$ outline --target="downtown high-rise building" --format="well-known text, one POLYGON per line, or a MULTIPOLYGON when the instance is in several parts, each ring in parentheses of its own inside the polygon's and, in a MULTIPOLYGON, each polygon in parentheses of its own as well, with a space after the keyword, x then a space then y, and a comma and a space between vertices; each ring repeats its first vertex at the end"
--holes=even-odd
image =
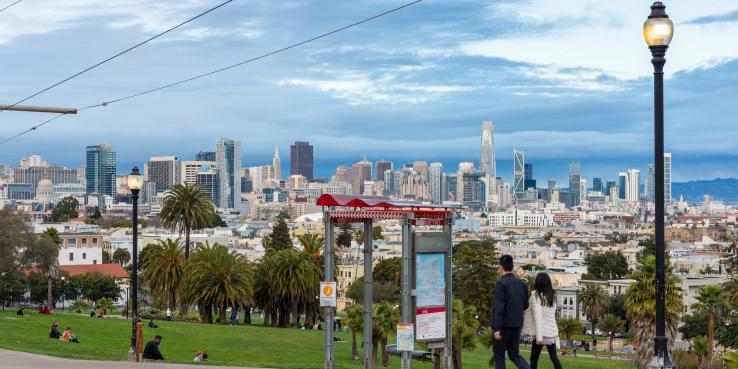
POLYGON ((496 186, 495 182, 496 178, 496 163, 494 141, 494 126, 492 121, 482 121, 482 127, 480 149, 480 171, 484 172, 487 179, 486 180, 489 187, 488 196, 493 197, 496 193, 496 186))
POLYGON ((640 198, 640 171, 636 169, 627 169, 626 188, 626 200, 630 202, 638 202, 640 198))
POLYGON ((428 169, 428 190, 430 199, 433 204, 440 204, 444 201, 443 190, 444 175, 443 170, 443 163, 434 162, 436 163, 431 163, 428 169))
POLYGON ((664 153, 664 198, 665 204, 671 204, 672 200, 672 153, 664 153))
POLYGON ((582 198, 581 193, 581 164, 577 161, 572 161, 569 166, 569 190, 572 194, 572 198, 574 206, 579 205, 582 198))
POLYGON ((428 163, 425 161, 414 161, 412 165, 412 169, 418 173, 422 178, 422 179, 427 181, 428 177, 428 163))
POLYGON ((174 156, 155 156, 150 158, 144 167, 144 181, 156 182, 156 192, 164 192, 172 188, 176 184, 180 183, 181 181, 179 177, 181 173, 180 163, 178 157, 174 156))
MULTIPOLYGON (((604 195, 607 196, 611 196, 612 192, 613 191, 617 191, 618 187, 617 182, 613 180, 608 180, 606 183, 604 190, 604 195)), ((615 197, 618 197, 616 192, 615 197)))
POLYGON ((619 172, 618 177, 618 197, 623 200, 627 199, 626 194, 627 190, 627 173, 625 172, 619 172))
POLYGON ((592 191, 594 192, 598 192, 603 193, 603 189, 604 190, 602 178, 596 177, 595 176, 592 180, 592 191))
POLYGON ((537 186, 536 182, 533 176, 533 164, 531 163, 525 163, 524 166, 524 188, 526 191, 530 188, 534 189, 534 191, 537 187, 537 186))
POLYGON ((198 161, 215 162, 216 160, 216 152, 212 151, 200 150, 196 155, 195 160, 198 161))
POLYGON ((86 147, 86 189, 87 193, 95 193, 103 195, 107 195, 115 198, 116 194, 117 153, 113 149, 110 144, 99 144, 101 145, 89 146, 86 147))
POLYGON ((314 171, 313 147, 309 142, 297 141, 290 146, 290 175, 301 175, 309 180, 313 180, 314 171))
POLYGON ((365 190, 364 183, 372 180, 372 163, 364 158, 364 160, 358 162, 353 164, 351 168, 351 177, 352 188, 353 194, 360 195, 364 194, 365 190))
POLYGON ((278 145, 275 145, 275 149, 274 154, 272 161, 272 165, 274 169, 274 179, 278 184, 281 180, 281 158, 280 160, 278 145))
POLYGON ((656 172, 655 165, 650 163, 648 166, 648 170, 646 184, 646 197, 648 203, 655 203, 655 188, 656 180, 655 176, 656 172))
POLYGON ((376 181, 380 181, 385 182, 385 174, 387 170, 392 170, 393 168, 393 162, 391 161, 383 160, 379 160, 375 162, 376 181))
POLYGON ((220 194, 219 199, 219 207, 226 209, 236 210, 240 210, 241 206, 241 142, 227 138, 223 138, 216 143, 216 166, 218 171, 219 187, 220 194))
POLYGON ((216 169, 216 164, 215 160, 211 161, 204 161, 194 160, 188 161, 184 160, 180 162, 180 173, 179 175, 180 183, 183 184, 195 185, 197 173, 204 170, 212 170, 216 169))
POLYGON ((513 184, 512 188, 513 196, 515 200, 519 200, 523 199, 525 192, 525 160, 523 151, 514 150, 513 154, 514 158, 514 163, 513 184))

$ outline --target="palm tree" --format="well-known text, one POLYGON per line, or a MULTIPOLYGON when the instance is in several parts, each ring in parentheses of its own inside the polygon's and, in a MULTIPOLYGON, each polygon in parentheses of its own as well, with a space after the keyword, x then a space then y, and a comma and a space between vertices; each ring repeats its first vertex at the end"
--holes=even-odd
POLYGON ((187 184, 182 185, 178 184, 173 186, 166 196, 162 205, 160 216, 163 223, 166 227, 176 228, 185 233, 185 244, 184 257, 185 261, 189 259, 190 243, 190 231, 193 229, 198 229, 210 226, 213 224, 215 217, 215 209, 212 200, 199 186, 187 184))
POLYGON ((126 249, 122 248, 117 248, 113 253, 113 254, 112 258, 113 262, 120 264, 122 266, 126 264, 131 260, 131 256, 130 252, 126 249))
POLYGON ((605 332, 607 332, 609 340, 609 351, 612 352, 613 350, 613 338, 616 333, 621 333, 624 331, 625 323, 623 319, 616 315, 612 314, 605 314, 600 321, 600 328, 605 332))
POLYGON ((698 302, 695 307, 706 312, 708 317, 708 327, 707 344, 708 354, 706 357, 708 367, 711 364, 714 345, 715 325, 715 321, 718 310, 726 306, 727 296, 722 287, 718 285, 706 285, 699 289, 697 299, 698 302))
POLYGON ((588 316, 591 323, 591 330, 593 347, 596 347, 596 336, 595 332, 596 326, 599 316, 607 307, 609 300, 609 296, 603 287, 597 284, 587 284, 580 290, 578 297, 579 301, 583 308, 583 309, 588 316))
POLYGON ((274 256, 274 252, 267 251, 264 257, 263 256, 255 266, 254 298, 255 306, 261 309, 264 316, 263 326, 277 325, 276 312, 278 304, 276 300, 276 295, 274 291, 271 270, 275 268, 274 256))
MULTIPOLYGON (((627 316, 635 333, 634 340, 637 347, 637 355, 639 368, 644 368, 653 356, 653 338, 655 334, 656 321, 655 312, 656 308, 655 257, 651 255, 641 259, 631 277, 634 281, 626 293, 626 304, 627 316)), ((666 333, 671 350, 677 334, 677 329, 683 307, 679 278, 673 275, 671 266, 667 262, 667 269, 665 273, 665 293, 666 333)))
MULTIPOLYGON (((313 301, 318 292, 319 285, 322 273, 320 267, 302 253, 293 248, 274 251, 275 264, 271 271, 274 291, 281 301, 279 323, 280 327, 288 327, 299 318, 299 313, 298 309, 300 305, 305 306, 313 301)), ((325 322, 330 325, 333 322, 325 322)))
POLYGON ((708 341, 704 336, 698 336, 693 339, 692 345, 692 349, 694 353, 697 357, 698 362, 697 365, 698 369, 705 369, 711 367, 709 358, 710 352, 708 341))
POLYGON ((363 331, 363 309, 361 305, 358 305, 347 309, 347 325, 351 333, 352 337, 352 347, 351 356, 353 360, 358 360, 357 334, 363 331))
POLYGON ((557 322, 558 328, 561 336, 565 338, 568 344, 574 352, 573 340, 576 335, 582 332, 582 327, 580 323, 577 319, 573 318, 560 318, 557 322))
POLYGON ((191 260, 185 265, 185 292, 183 297, 187 302, 199 304, 204 320, 210 323, 212 319, 212 308, 218 309, 220 324, 226 324, 226 311, 229 306, 245 306, 253 303, 253 292, 254 276, 251 266, 244 256, 233 251, 229 251, 227 247, 217 244, 211 246, 207 245, 201 246, 196 249, 191 260))
POLYGON ((303 253, 309 258, 317 264, 322 265, 323 261, 322 253, 325 243, 325 238, 317 234, 312 233, 308 233, 298 236, 297 238, 303 249, 303 253))
POLYGON ((454 369, 462 369, 462 350, 472 350, 476 348, 478 342, 477 333, 480 327, 480 323, 477 317, 477 311, 475 307, 471 305, 465 306, 462 300, 458 299, 453 299, 453 307, 452 343, 452 357, 454 369))
POLYGON ((176 295, 180 291, 184 277, 184 269, 183 248, 179 238, 175 239, 158 240, 147 253, 142 276, 144 281, 154 292, 167 296, 169 309, 175 309, 176 305, 176 295))
POLYGON ((389 336, 395 331, 399 316, 397 309, 386 302, 377 304, 373 305, 372 331, 372 339, 373 365, 377 366, 378 346, 381 345, 382 363, 382 367, 388 367, 389 363, 389 356, 386 350, 387 341, 389 336))

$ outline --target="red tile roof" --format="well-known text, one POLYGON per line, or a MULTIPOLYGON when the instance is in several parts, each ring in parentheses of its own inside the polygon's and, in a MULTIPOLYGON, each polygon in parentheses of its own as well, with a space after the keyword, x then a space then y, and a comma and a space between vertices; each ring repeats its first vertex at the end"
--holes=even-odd
POLYGON ((130 278, 128 273, 120 264, 93 264, 89 265, 65 265, 59 266, 59 270, 67 272, 71 276, 81 275, 89 273, 94 274, 100 274, 117 278, 130 278))

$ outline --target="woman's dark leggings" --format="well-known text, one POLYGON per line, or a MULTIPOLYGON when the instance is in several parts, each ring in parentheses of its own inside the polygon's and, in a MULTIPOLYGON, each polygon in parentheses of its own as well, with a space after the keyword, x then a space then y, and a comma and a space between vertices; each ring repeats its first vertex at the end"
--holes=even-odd
MULTIPOLYGON (((536 344, 535 339, 532 345, 532 349, 530 361, 530 365, 531 369, 537 369, 538 360, 542 350, 544 346, 536 344)), ((555 369, 562 369, 562 366, 558 358, 557 353, 556 345, 554 344, 545 346, 547 349, 551 360, 555 369)))

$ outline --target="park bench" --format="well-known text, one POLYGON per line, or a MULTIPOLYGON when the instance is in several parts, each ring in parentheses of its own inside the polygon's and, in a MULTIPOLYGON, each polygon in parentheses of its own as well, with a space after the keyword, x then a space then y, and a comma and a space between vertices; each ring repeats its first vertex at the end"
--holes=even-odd
MULTIPOLYGON (((426 362, 432 362, 432 357, 430 352, 426 351, 419 350, 415 350, 411 352, 411 358, 415 360, 426 362)), ((385 349, 387 353, 393 356, 401 356, 402 351, 397 350, 397 345, 386 345, 385 349)))

